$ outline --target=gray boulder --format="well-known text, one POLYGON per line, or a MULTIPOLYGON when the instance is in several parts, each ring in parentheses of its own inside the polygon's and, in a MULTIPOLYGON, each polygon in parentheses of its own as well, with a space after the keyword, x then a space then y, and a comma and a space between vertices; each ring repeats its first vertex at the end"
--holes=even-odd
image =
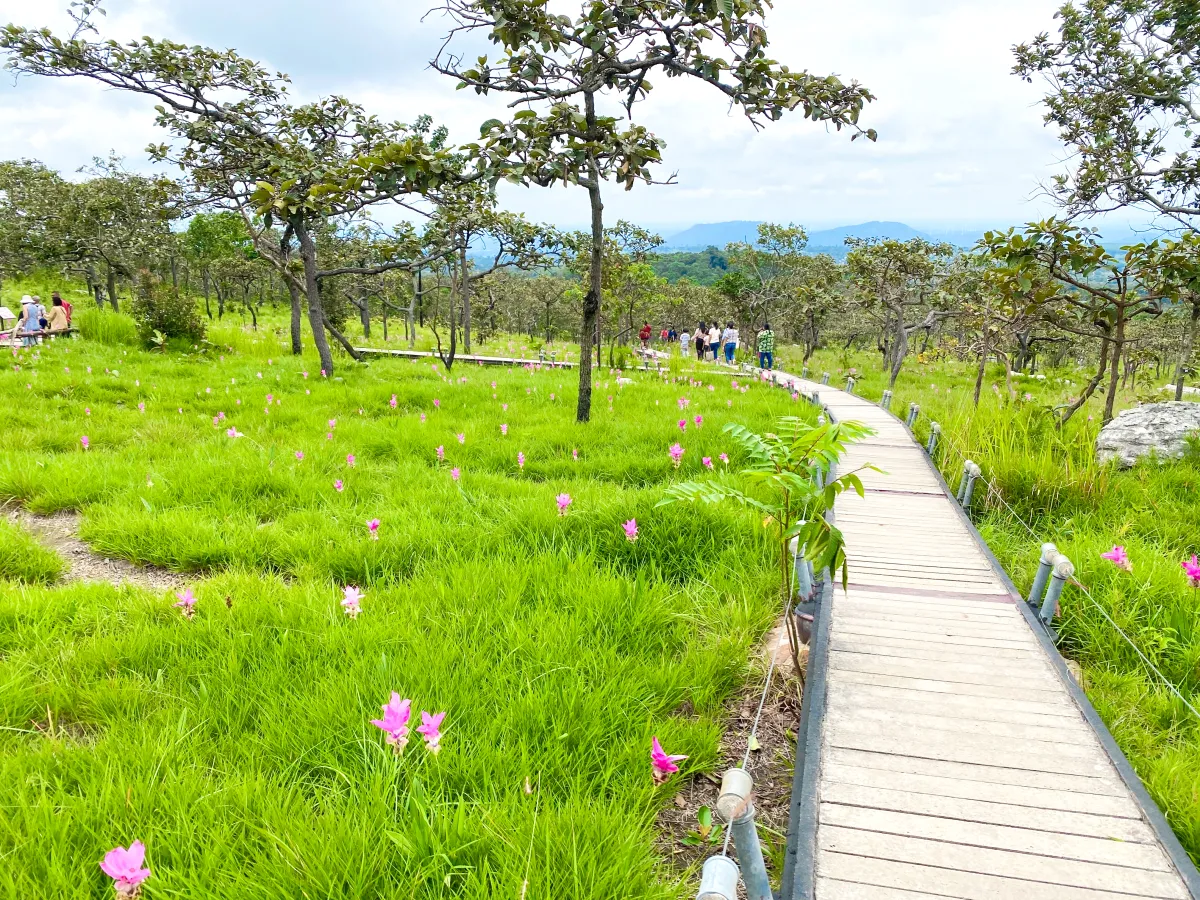
POLYGON ((1116 459, 1122 468, 1133 466, 1139 458, 1153 453, 1160 462, 1179 458, 1185 453, 1187 436, 1200 434, 1200 403, 1172 401, 1142 405, 1122 412, 1103 428, 1097 438, 1096 447, 1099 460, 1105 462, 1116 459))

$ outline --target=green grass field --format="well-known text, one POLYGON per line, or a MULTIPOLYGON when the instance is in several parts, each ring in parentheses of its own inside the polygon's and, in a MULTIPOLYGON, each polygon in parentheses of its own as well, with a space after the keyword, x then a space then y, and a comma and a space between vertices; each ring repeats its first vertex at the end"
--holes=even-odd
POLYGON ((746 683, 754 647, 778 615, 771 547, 753 518, 730 508, 655 507, 668 483, 702 473, 701 458, 730 450, 720 426, 733 420, 759 429, 802 405, 757 385, 734 390, 729 377, 636 375, 626 387, 601 372, 593 424, 575 426, 572 373, 455 366, 451 376, 427 362, 380 360, 321 378, 314 359, 286 356, 273 326, 253 334, 231 321, 212 328, 213 353, 151 353, 130 345, 117 318, 89 312, 91 340, 58 341, 11 356, 1 374, 0 499, 38 513, 79 510, 81 536, 97 553, 181 572, 198 599, 194 620, 183 618, 171 593, 57 579, 63 563, 10 525, 0 536, 0 896, 103 897, 108 881, 97 865, 106 850, 139 838, 147 844, 147 897, 232 898, 259 897, 682 897, 685 881, 656 857, 654 816, 675 789, 651 786, 650 737, 689 757, 682 775, 713 769, 727 701, 746 683), (427 753, 417 735, 398 759, 371 722, 393 689, 422 709, 447 712, 440 754, 427 753), (362 614, 352 621, 338 605, 345 585, 363 588, 362 614), (678 471, 666 452, 678 440, 687 452, 678 471), (680 433, 678 398, 689 398, 687 431, 680 433), (627 541, 622 522, 637 519, 637 542, 627 541), (572 498, 564 517, 554 499, 563 492, 572 498))
MULTIPOLYGON (((1164 465, 1146 463, 1125 471, 1097 463, 1094 450, 1103 404, 1095 397, 1061 431, 1054 427, 1052 410, 1081 386, 1087 374, 1068 369, 1046 371, 1044 378, 1017 379, 1018 400, 1005 398, 1003 369, 990 368, 978 409, 972 403, 975 367, 950 360, 923 363, 911 358, 897 383, 892 409, 902 418, 913 400, 922 407, 915 433, 925 443, 933 420, 944 429, 936 460, 952 488, 958 485, 965 457, 977 461, 994 490, 976 488, 976 520, 987 542, 1020 589, 1029 590, 1042 541, 1051 540, 1075 563, 1077 579, 1090 590, 1094 603, 1077 587, 1067 588, 1057 622, 1062 652, 1082 665, 1087 693, 1193 858, 1200 862, 1200 721, 1150 671, 1099 610, 1101 606, 1193 705, 1200 708, 1200 593, 1190 586, 1179 562, 1200 551, 1200 447, 1180 461, 1164 465), (1133 573, 1121 571, 1099 556, 1115 545, 1124 545, 1133 563, 1133 573)), ((814 379, 829 370, 832 384, 843 388, 849 368, 856 369, 856 394, 878 400, 887 384, 876 354, 845 355, 826 351, 816 355, 809 368, 814 379)), ((1164 378, 1129 386, 1121 395, 1121 408, 1154 394, 1164 378)), ((786 354, 784 364, 799 373, 799 360, 786 354)))

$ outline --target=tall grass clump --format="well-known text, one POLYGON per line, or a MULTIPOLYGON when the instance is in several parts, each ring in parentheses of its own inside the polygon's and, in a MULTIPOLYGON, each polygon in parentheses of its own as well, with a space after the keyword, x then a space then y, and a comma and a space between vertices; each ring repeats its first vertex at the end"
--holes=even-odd
POLYGON ((53 551, 43 546, 31 535, 19 526, 6 520, 0 519, 0 579, 7 579, 30 584, 49 584, 59 579, 65 571, 63 560, 53 551))
POLYGON ((137 324, 133 318, 123 313, 118 313, 111 310, 89 306, 83 308, 75 307, 72 317, 72 324, 87 340, 109 346, 138 346, 140 342, 137 324))

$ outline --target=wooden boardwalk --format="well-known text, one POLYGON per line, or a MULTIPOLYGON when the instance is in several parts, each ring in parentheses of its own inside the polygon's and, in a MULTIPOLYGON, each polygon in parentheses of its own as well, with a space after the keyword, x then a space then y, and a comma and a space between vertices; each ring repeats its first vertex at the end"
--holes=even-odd
POLYGON ((864 474, 865 499, 848 492, 836 504, 836 523, 846 536, 850 578, 849 589, 833 588, 829 615, 814 637, 813 661, 824 670, 809 677, 817 717, 807 728, 802 815, 808 818, 794 863, 796 898, 827 900, 917 900, 923 898, 1070 900, 1077 898, 1193 898, 1196 873, 1157 811, 1130 781, 1131 771, 1091 711, 1049 646, 1035 631, 1011 587, 947 492, 924 452, 895 417, 873 404, 832 388, 777 373, 775 379, 804 394, 816 391, 835 419, 868 423, 877 434, 852 448, 839 466, 841 473, 870 462, 885 472, 864 474))

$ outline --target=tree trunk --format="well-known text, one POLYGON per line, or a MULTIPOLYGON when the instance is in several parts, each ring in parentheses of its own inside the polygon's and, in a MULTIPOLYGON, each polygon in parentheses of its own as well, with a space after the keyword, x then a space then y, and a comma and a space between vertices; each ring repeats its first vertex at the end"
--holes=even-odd
POLYGON ((107 267, 107 290, 109 302, 114 312, 119 312, 119 307, 117 295, 116 278, 116 274, 110 263, 107 267))
POLYGON ((323 373, 331 376, 334 370, 333 359, 325 331, 325 316, 317 276, 317 252, 315 243, 303 219, 298 217, 291 222, 298 241, 304 272, 305 295, 308 302, 310 326, 313 332, 314 344, 318 352, 323 373))
POLYGON ((982 331, 982 345, 979 358, 973 398, 973 405, 977 408, 980 402, 982 385, 986 371, 986 364, 989 352, 989 335, 988 330, 985 325, 982 331))
POLYGON ((889 380, 889 388, 893 390, 901 370, 908 348, 908 334, 905 327, 902 314, 897 314, 896 319, 896 328, 892 350, 892 359, 889 380))
POLYGON ((464 353, 471 354, 471 279, 469 274, 466 238, 460 248, 461 291, 460 292, 463 321, 463 347, 464 353))
POLYGON ((364 339, 370 339, 370 322, 369 297, 365 295, 361 297, 361 305, 359 305, 360 318, 364 339))
MULTIPOLYGON (((588 289, 584 299, 581 335, 581 354, 579 362, 579 385, 577 407, 577 422, 585 423, 590 420, 592 392, 592 376, 591 353, 598 326, 601 299, 603 266, 603 208, 599 165, 593 152, 588 153, 589 180, 588 187, 591 217, 591 246, 588 289)), ((594 134, 597 127, 594 92, 585 92, 587 126, 589 135, 594 134)), ((599 353, 599 342, 595 346, 599 353)))
POLYGON ((1059 428, 1066 424, 1069 420, 1091 397, 1104 377, 1107 368, 1110 339, 1106 336, 1102 340, 1100 357, 1096 373, 1077 400, 1065 409, 1058 423, 1059 428))
POLYGON ((1183 397, 1184 380, 1191 360, 1198 324, 1200 320, 1200 294, 1192 297, 1192 311, 1189 324, 1185 334, 1175 375, 1175 401, 1181 401, 1183 397))
POLYGON ((214 318, 211 310, 209 280, 209 274, 207 268, 202 269, 202 286, 205 303, 205 307, 206 313, 210 321, 214 318))
POLYGON ((1110 364, 1110 375, 1102 423, 1106 424, 1112 420, 1115 400, 1119 385, 1120 375, 1120 362, 1124 345, 1126 321, 1122 311, 1118 310, 1116 334, 1113 341, 1112 354, 1110 364))
POLYGON ((170 258, 170 265, 172 281, 172 285, 174 289, 178 290, 178 280, 177 259, 173 254, 170 258))
POLYGON ((406 320, 405 324, 407 337, 410 349, 415 348, 415 330, 414 317, 421 288, 420 281, 421 279, 419 267, 413 274, 413 294, 408 308, 406 314, 406 320))
POLYGON ((290 326, 291 350, 293 355, 301 355, 302 351, 301 326, 302 316, 302 296, 299 286, 289 278, 284 278, 290 297, 290 326))

